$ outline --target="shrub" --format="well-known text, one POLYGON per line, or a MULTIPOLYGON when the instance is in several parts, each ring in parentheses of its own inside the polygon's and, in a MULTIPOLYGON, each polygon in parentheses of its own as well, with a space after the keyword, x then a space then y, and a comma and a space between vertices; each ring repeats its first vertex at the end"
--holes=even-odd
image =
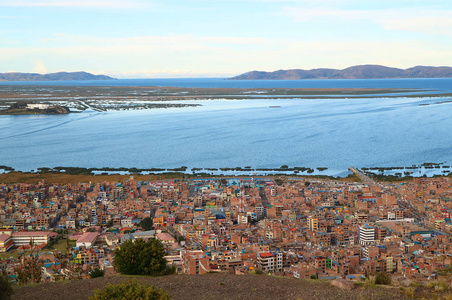
POLYGON ((448 284, 443 280, 433 280, 435 281, 430 281, 427 285, 428 288, 432 288, 436 291, 438 292, 442 292, 448 289, 448 284))
POLYGON ((276 178, 275 181, 276 184, 280 186, 284 183, 284 180, 280 178, 276 178))
POLYGON ((140 223, 140 227, 141 226, 143 230, 147 231, 152 229, 153 227, 153 220, 149 217, 144 218, 140 223))
POLYGON ((413 288, 409 288, 405 290, 405 295, 409 298, 414 298, 415 293, 415 289, 413 288))
POLYGON ((112 300, 116 299, 127 300, 133 300, 137 299, 148 300, 168 300, 172 298, 162 289, 156 288, 144 284, 140 284, 135 280, 125 282, 115 285, 110 284, 101 290, 97 290, 94 295, 95 296, 88 298, 91 300, 112 300))
POLYGON ((95 269, 93 269, 90 273, 90 278, 104 277, 105 273, 105 271, 101 269, 97 268, 95 269))
POLYGON ((14 292, 10 283, 7 276, 0 273, 0 299, 10 300, 14 292))
POLYGON ((167 271, 167 262, 163 255, 165 255, 164 248, 161 242, 155 239, 150 239, 146 242, 142 239, 138 239, 134 241, 130 240, 123 242, 121 246, 114 251, 114 265, 119 273, 127 275, 152 275, 150 276, 164 275, 167 271))
POLYGON ((375 277, 375 284, 380 285, 390 285, 391 283, 391 278, 389 274, 384 272, 378 272, 375 277))

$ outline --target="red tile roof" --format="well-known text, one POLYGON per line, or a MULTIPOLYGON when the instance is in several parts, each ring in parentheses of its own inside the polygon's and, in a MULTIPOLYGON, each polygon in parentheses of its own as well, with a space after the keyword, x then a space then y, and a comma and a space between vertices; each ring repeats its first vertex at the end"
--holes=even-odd
POLYGON ((264 252, 266 253, 259 253, 260 256, 264 258, 271 257, 273 257, 273 254, 269 252, 264 252))
POLYGON ((8 240, 8 238, 12 238, 12 236, 7 234, 0 234, 0 242, 4 242, 8 240))
POLYGON ((12 236, 47 236, 51 235, 51 232, 37 231, 23 231, 19 232, 14 232, 13 231, 12 236))

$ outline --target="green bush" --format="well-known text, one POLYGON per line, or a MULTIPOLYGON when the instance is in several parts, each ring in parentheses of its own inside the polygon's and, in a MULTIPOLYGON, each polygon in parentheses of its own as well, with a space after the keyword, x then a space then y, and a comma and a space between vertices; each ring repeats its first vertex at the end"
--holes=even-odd
POLYGON ((284 180, 280 178, 276 178, 275 181, 276 184, 280 186, 284 183, 284 180))
POLYGON ((0 299, 10 300, 14 292, 10 283, 7 276, 0 273, 0 299))
POLYGON ((384 272, 378 272, 375 277, 375 284, 380 285, 390 285, 391 283, 391 278, 389 274, 384 272))
POLYGON ((104 277, 105 273, 105 271, 101 269, 97 268, 95 269, 93 269, 90 273, 90 278, 104 277))
POLYGON ((114 254, 114 265, 119 273, 127 275, 149 275, 153 276, 164 275, 167 271, 167 262, 163 255, 165 255, 164 248, 161 242, 155 239, 150 239, 146 242, 142 239, 138 239, 134 241, 130 240, 123 242, 119 248, 115 249, 114 254))
POLYGON ((152 229, 153 227, 153 220, 149 217, 144 218, 140 223, 140 227, 141 226, 143 230, 147 231, 152 229))
POLYGON ((97 290, 94 295, 95 296, 88 298, 91 300, 113 300, 117 299, 126 300, 168 300, 172 298, 162 289, 156 288, 144 284, 140 284, 135 280, 125 282, 115 285, 110 284, 101 290, 97 290))

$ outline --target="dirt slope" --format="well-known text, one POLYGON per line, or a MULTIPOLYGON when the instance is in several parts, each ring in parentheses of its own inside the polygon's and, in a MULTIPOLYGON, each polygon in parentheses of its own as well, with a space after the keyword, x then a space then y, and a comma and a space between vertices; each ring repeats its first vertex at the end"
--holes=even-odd
POLYGON ((138 281, 156 286, 164 289, 176 300, 181 299, 242 299, 246 300, 259 299, 344 299, 348 300, 355 299, 405 299, 405 295, 397 288, 385 288, 381 287, 367 288, 358 287, 348 292, 331 286, 329 282, 311 281, 275 277, 264 275, 249 275, 243 276, 224 274, 207 274, 198 276, 178 275, 159 277, 146 277, 120 276, 100 278, 85 280, 79 280, 51 283, 44 283, 33 286, 20 287, 16 288, 13 300, 25 299, 29 300, 38 299, 56 300, 65 299, 87 299, 92 296, 95 289, 101 288, 110 283, 115 284, 119 282, 136 278, 138 281))

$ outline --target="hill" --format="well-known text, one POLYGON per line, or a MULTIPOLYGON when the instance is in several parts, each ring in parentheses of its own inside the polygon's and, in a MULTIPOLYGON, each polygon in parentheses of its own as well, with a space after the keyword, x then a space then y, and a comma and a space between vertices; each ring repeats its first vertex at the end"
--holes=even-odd
POLYGON ((404 69, 393 68, 379 65, 357 65, 341 70, 324 68, 307 70, 298 69, 286 70, 280 70, 272 72, 254 71, 248 72, 229 79, 234 80, 286 80, 309 79, 366 79, 399 78, 447 78, 452 77, 452 67, 439 67, 417 66, 412 68, 404 69))
POLYGON ((90 73, 84 72, 61 72, 45 74, 31 73, 25 73, 10 72, 6 73, 0 73, 0 81, 55 81, 86 80, 109 80, 116 79, 105 75, 95 75, 90 73))
POLYGON ((140 282, 150 284, 163 289, 168 292, 173 300, 184 299, 244 299, 248 300, 257 299, 342 299, 346 300, 357 299, 406 299, 404 293, 397 288, 389 288, 379 287, 367 288, 357 287, 352 290, 342 290, 332 286, 327 282, 307 280, 302 280, 262 275, 204 274, 206 275, 177 275, 158 277, 119 276, 98 278, 86 280, 76 280, 41 284, 15 288, 15 293, 12 299, 19 299, 36 300, 40 299, 55 300, 66 299, 77 300, 86 299, 93 295, 95 289, 100 289, 109 283, 114 284, 135 278, 140 282))

